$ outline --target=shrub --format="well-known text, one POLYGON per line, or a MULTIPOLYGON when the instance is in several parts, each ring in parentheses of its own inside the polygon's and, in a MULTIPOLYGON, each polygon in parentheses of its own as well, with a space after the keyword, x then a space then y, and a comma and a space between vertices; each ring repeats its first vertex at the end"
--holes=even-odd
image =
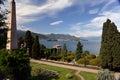
POLYGON ((66 57, 65 56, 65 61, 70 62, 71 62, 75 57, 74 53, 68 53, 66 57))
POLYGON ((66 74, 66 78, 69 79, 73 78, 73 75, 71 73, 67 73, 69 74, 66 74))
POLYGON ((29 62, 30 64, 29 60, 29 56, 26 52, 25 54, 25 51, 21 50, 16 50, 9 52, 8 52, 4 50, 3 50, 1 51, 0 52, 0 69, 4 72, 6 73, 6 77, 10 79, 11 80, 27 80, 30 76, 30 67, 29 62))
POLYGON ((5 72, 4 72, 0 70, 0 80, 4 80, 2 79, 6 78, 5 72))
POLYGON ((35 76, 35 77, 32 78, 35 80, 42 80, 52 79, 56 78, 54 79, 58 78, 59 73, 57 72, 52 71, 44 69, 37 69, 31 72, 36 75, 35 76))
POLYGON ((113 73, 111 72, 107 69, 103 70, 98 73, 98 79, 96 80, 116 80, 113 73))
POLYGON ((89 64, 89 60, 86 58, 80 58, 77 62, 78 64, 82 64, 87 65, 89 64))
POLYGON ((49 59, 58 61, 59 60, 63 57, 58 55, 58 56, 51 55, 49 58, 49 59))
POLYGON ((96 59, 91 59, 89 62, 90 66, 91 65, 99 66, 100 61, 99 57, 94 58, 96 59))
POLYGON ((92 54, 87 55, 87 58, 90 59, 95 59, 96 57, 96 55, 92 54))

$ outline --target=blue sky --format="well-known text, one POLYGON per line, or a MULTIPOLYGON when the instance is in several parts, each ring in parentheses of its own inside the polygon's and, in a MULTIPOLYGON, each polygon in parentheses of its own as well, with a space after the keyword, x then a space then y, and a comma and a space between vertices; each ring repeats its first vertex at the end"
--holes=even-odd
MULTIPOLYGON (((120 30, 120 5, 118 2, 118 0, 14 0, 16 1, 17 15, 17 28, 21 30, 30 30, 34 32, 45 34, 53 33, 58 34, 68 34, 73 35, 79 37, 94 37, 101 36, 102 32, 102 28, 103 22, 105 22, 107 18, 111 19, 117 25, 119 30, 120 30)), ((9 10, 9 0, 6 4, 6 6, 9 10)))

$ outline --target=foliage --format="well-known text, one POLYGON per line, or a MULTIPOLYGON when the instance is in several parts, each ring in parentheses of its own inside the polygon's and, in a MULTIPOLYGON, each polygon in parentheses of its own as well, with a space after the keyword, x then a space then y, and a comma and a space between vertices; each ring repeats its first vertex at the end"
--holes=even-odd
POLYGON ((24 43, 24 38, 23 37, 19 37, 18 42, 18 47, 19 49, 23 49, 25 44, 24 43))
POLYGON ((32 73, 36 75, 33 77, 33 80, 48 80, 49 78, 49 80, 53 79, 57 79, 59 74, 58 72, 53 71, 40 68, 40 69, 33 70, 32 73))
POLYGON ((6 47, 7 37, 7 25, 5 21, 6 20, 6 16, 8 12, 7 11, 3 11, 1 8, 1 5, 3 5, 5 0, 0 0, 0 49, 2 49, 6 47))
POLYGON ((31 58, 31 55, 32 47, 34 40, 33 36, 32 36, 30 31, 26 31, 25 38, 26 50, 28 52, 31 58))
POLYGON ((90 54, 89 51, 85 51, 82 53, 82 57, 84 57, 90 54))
POLYGON ((39 37, 37 35, 34 40, 34 42, 32 46, 32 53, 31 57, 37 59, 40 55, 40 48, 39 41, 39 37))
POLYGON ((84 66, 88 65, 92 65, 97 66, 99 65, 99 59, 100 61, 99 56, 97 58, 96 55, 92 54, 89 53, 89 51, 85 51, 82 53, 82 57, 78 60, 77 61, 78 64, 84 64, 84 66))
POLYGON ((0 70, 0 80, 4 80, 2 79, 6 78, 5 72, 4 72, 0 70))
POLYGON ((0 5, 5 3, 3 2, 7 0, 0 0, 0 5))
POLYGON ((45 59, 48 59, 51 55, 51 49, 47 48, 45 50, 44 48, 44 53, 45 59))
POLYGON ((42 44, 40 44, 40 50, 46 49, 46 46, 42 44))
POLYGON ((84 79, 87 80, 96 80, 97 78, 97 74, 88 72, 85 72, 81 71, 80 73, 81 77, 82 75, 84 79))
POLYGON ((96 55, 92 54, 87 55, 87 58, 90 59, 95 59, 96 57, 96 55))
POLYGON ((88 65, 89 63, 89 59, 85 58, 79 58, 81 59, 77 60, 77 63, 80 64, 84 64, 84 66, 88 65))
POLYGON ((119 33, 115 24, 110 21, 112 20, 107 19, 107 20, 103 25, 102 41, 101 43, 100 56, 101 60, 100 58, 101 67, 103 68, 107 68, 111 70, 120 71, 119 68, 120 70, 120 65, 119 67, 120 63, 120 50, 119 52, 120 48, 120 33, 119 33))
POLYGON ((82 51, 83 53, 82 47, 83 47, 81 43, 80 44, 80 40, 77 44, 76 52, 75 55, 75 59, 76 61, 82 57, 82 51))
POLYGON ((69 74, 66 74, 66 78, 69 79, 73 78, 73 75, 71 73, 67 73, 69 74))
MULTIPOLYGON (((75 74, 76 73, 72 70, 68 69, 55 66, 46 65, 42 64, 34 63, 32 61, 31 66, 32 66, 32 70, 36 70, 37 69, 42 68, 55 71, 59 73, 58 79, 55 80, 67 80, 66 76, 65 75, 69 73, 75 74)), ((74 80, 74 77, 71 79, 69 80, 74 80)), ((33 74, 32 72, 32 76, 35 76, 33 74)), ((49 80, 48 78, 47 80, 49 80)))
POLYGON ((61 52, 62 57, 63 61, 65 61, 65 57, 67 54, 67 49, 66 44, 64 44, 62 49, 61 52))
POLYGON ((64 56, 67 55, 67 49, 66 44, 64 44, 62 49, 62 53, 64 56))
POLYGON ((52 60, 58 61, 63 57, 59 55, 56 56, 52 55, 48 58, 52 60))
POLYGON ((65 61, 70 62, 75 58, 75 53, 69 52, 65 58, 65 61))
POLYGON ((101 58, 97 57, 93 59, 92 58, 89 62, 89 65, 99 66, 100 64, 99 65, 100 61, 100 59, 101 58))
POLYGON ((116 80, 113 73, 111 72, 107 69, 103 70, 98 73, 98 79, 96 80, 116 80))
POLYGON ((4 72, 5 72, 7 78, 11 79, 12 80, 27 80, 30 76, 30 69, 29 60, 29 56, 26 52, 25 54, 25 51, 21 50, 17 50, 9 52, 4 50, 0 51, 0 70, 4 72))

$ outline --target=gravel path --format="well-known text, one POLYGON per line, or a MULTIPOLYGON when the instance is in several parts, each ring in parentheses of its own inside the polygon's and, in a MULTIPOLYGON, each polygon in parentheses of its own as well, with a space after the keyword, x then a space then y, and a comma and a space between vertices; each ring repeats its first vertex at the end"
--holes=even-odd
POLYGON ((80 77, 81 80, 86 80, 79 74, 80 72, 81 71, 77 71, 75 74, 79 77, 80 77))
POLYGON ((86 71, 87 72, 98 73, 99 70, 93 69, 91 69, 80 67, 67 65, 54 63, 50 62, 43 61, 31 59, 32 62, 36 62, 41 64, 45 64, 55 66, 66 68, 71 69, 78 71, 86 71))
MULTIPOLYGON (((76 74, 79 74, 80 71, 82 71, 94 73, 98 73, 100 71, 96 69, 92 69, 81 67, 74 66, 70 65, 72 66, 68 65, 60 64, 50 62, 37 60, 31 59, 32 62, 36 62, 41 64, 45 64, 49 65, 56 66, 64 68, 72 69, 77 71, 76 74)), ((115 73, 115 76, 117 79, 118 80, 118 78, 120 75, 120 73, 115 73)), ((80 76, 82 80, 84 80, 84 78, 80 75, 78 76, 80 76)))

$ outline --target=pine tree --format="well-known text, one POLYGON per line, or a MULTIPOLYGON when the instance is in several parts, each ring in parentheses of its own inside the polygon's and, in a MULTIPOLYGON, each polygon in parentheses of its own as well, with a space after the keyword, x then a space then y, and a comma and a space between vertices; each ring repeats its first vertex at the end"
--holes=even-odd
POLYGON ((25 38, 26 51, 29 53, 30 57, 31 57, 32 46, 34 41, 34 39, 30 31, 26 31, 25 38))
POLYGON ((81 58, 82 56, 83 49, 81 48, 83 47, 81 43, 80 44, 80 40, 77 44, 76 52, 75 56, 75 60, 77 60, 81 58))
POLYGON ((34 42, 32 46, 32 56, 30 57, 37 59, 40 55, 39 56, 40 52, 40 49, 39 38, 37 35, 34 40, 34 42))

